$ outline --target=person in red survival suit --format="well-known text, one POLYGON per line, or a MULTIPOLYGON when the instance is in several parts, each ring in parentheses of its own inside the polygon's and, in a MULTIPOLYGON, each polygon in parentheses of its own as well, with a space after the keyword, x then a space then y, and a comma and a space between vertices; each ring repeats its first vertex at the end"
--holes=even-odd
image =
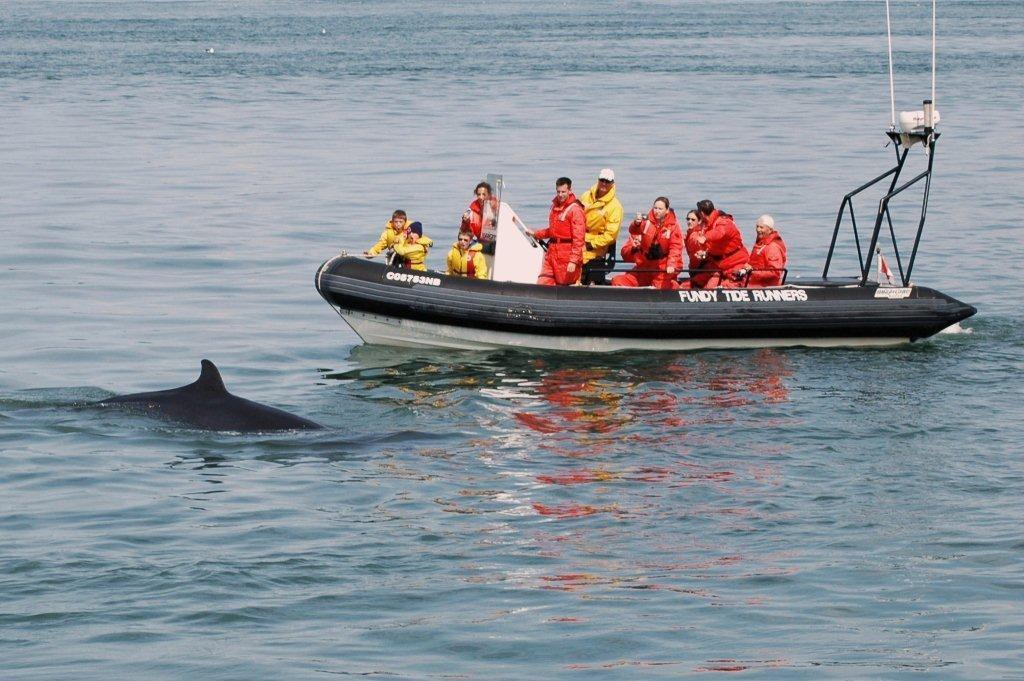
POLYGON ((531 232, 535 239, 548 239, 548 245, 537 284, 542 285, 572 285, 579 281, 582 269, 582 260, 585 243, 586 223, 583 207, 577 200, 571 189, 571 178, 561 177, 556 180, 556 192, 549 215, 548 228, 531 232))
MULTIPOLYGON (((757 236, 756 242, 752 248, 748 263, 737 272, 737 279, 731 286, 739 287, 744 285, 756 288, 782 285, 783 271, 787 262, 787 248, 775 226, 773 216, 764 214, 757 218, 755 225, 757 236)), ((723 286, 728 284, 724 281, 723 286)))
POLYGON ((485 227, 490 227, 493 223, 497 211, 491 185, 486 182, 479 182, 475 189, 475 197, 462 216, 460 231, 471 231, 477 241, 481 240, 485 227))
POLYGON ((698 237, 704 237, 705 227, 696 210, 689 210, 686 215, 686 222, 687 230, 684 235, 684 243, 688 255, 690 275, 689 279, 679 282, 679 289, 704 289, 715 272, 702 270, 708 270, 706 250, 703 243, 698 242, 698 237))
POLYGON ((646 217, 639 215, 629 226, 630 237, 621 250, 622 260, 635 263, 633 270, 612 278, 611 285, 628 287, 647 286, 663 289, 677 289, 676 278, 682 264, 683 238, 682 230, 667 197, 657 197, 646 217))
POLYGON ((716 209, 712 201, 705 199, 698 202, 697 211, 704 225, 704 233, 694 239, 705 248, 696 254, 706 257, 706 267, 719 271, 712 274, 704 288, 716 288, 724 281, 734 279, 735 272, 746 264, 750 254, 743 244, 741 235, 733 220, 732 216, 716 209))

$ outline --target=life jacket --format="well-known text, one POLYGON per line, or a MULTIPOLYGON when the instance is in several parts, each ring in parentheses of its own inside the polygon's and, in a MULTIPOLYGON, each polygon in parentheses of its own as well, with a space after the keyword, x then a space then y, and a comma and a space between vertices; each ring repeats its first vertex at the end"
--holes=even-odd
POLYGON ((457 276, 465 276, 469 278, 487 278, 487 267, 482 255, 483 246, 478 243, 472 243, 466 251, 460 250, 457 244, 453 246, 448 255, 447 262, 448 266, 447 274, 457 276))
MULTIPOLYGON (((485 219, 484 218, 484 202, 480 199, 475 199, 469 204, 468 209, 470 216, 466 219, 462 220, 461 229, 470 229, 478 241, 483 235, 485 219)), ((493 220, 497 212, 494 197, 491 198, 492 205, 490 209, 488 218, 493 220)))
POLYGON ((729 272, 743 266, 749 258, 749 254, 742 241, 742 237, 731 215, 722 212, 716 209, 710 215, 705 218, 705 230, 704 234, 707 239, 705 247, 709 255, 707 266, 713 268, 729 272))
POLYGON ((749 286, 776 286, 781 285, 782 279, 781 269, 785 268, 787 261, 787 252, 786 245, 777 231, 772 231, 766 236, 757 240, 751 251, 748 263, 752 270, 748 282, 749 286))
POLYGON ((631 224, 629 230, 631 234, 641 236, 640 244, 634 247, 631 239, 623 248, 623 260, 635 262, 638 268, 649 268, 665 269, 670 266, 680 269, 682 260, 682 232, 674 211, 670 209, 666 214, 662 223, 658 224, 652 209, 646 218, 639 222, 635 221, 631 224))
MULTIPOLYGON (((415 243, 408 241, 403 237, 393 247, 395 254, 402 262, 401 267, 421 271, 426 270, 425 261, 428 250, 433 244, 432 240, 428 237, 424 236, 420 236, 415 243)), ((398 266, 398 262, 393 263, 398 266)))
POLYGON ((549 239, 556 243, 571 241, 573 228, 573 218, 579 216, 585 218, 582 205, 571 191, 563 204, 558 205, 553 199, 549 215, 547 233, 544 238, 549 239))
POLYGON ((392 249, 397 242, 401 239, 408 227, 413 222, 408 219, 402 231, 395 230, 392 220, 388 220, 377 242, 367 251, 371 255, 376 255, 388 249, 392 249))
POLYGON ((556 204, 553 198, 549 215, 548 228, 537 231, 537 238, 548 239, 548 249, 545 257, 566 263, 571 262, 581 263, 584 251, 586 227, 583 208, 571 191, 563 204, 556 204))

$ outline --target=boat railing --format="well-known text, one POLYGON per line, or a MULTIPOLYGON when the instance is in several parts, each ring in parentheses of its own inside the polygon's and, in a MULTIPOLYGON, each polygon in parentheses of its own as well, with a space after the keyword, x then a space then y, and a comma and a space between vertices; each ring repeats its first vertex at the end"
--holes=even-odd
POLYGON ((896 164, 890 169, 846 194, 841 201, 822 275, 823 279, 827 279, 843 220, 848 209, 858 259, 860 283, 866 286, 871 269, 873 258, 878 249, 878 242, 884 220, 887 228, 902 285, 909 286, 911 274, 921 239, 926 218, 936 143, 940 133, 927 128, 925 133, 909 134, 891 130, 887 132, 895 148, 896 164), (890 202, 897 196, 922 180, 926 181, 922 199, 920 215, 910 257, 905 267, 900 251, 890 209, 890 202), (854 209, 853 200, 855 196, 888 178, 891 178, 886 192, 879 201, 867 249, 864 251, 854 209), (901 174, 904 169, 910 149, 917 142, 921 142, 927 151, 927 166, 925 170, 910 180, 897 187, 901 174))

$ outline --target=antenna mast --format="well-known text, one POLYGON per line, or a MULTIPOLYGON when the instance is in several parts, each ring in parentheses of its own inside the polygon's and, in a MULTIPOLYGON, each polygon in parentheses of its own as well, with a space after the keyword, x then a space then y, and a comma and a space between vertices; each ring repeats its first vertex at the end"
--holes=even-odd
MULTIPOLYGON (((931 97, 932 109, 934 110, 936 103, 936 0, 933 0, 932 7, 932 70, 931 97)), ((931 119, 925 122, 930 127, 934 127, 934 123, 931 119)))
MULTIPOLYGON (((892 129, 896 130, 896 118, 894 88, 893 63, 890 10, 890 0, 886 0, 886 19, 888 47, 888 58, 889 78, 891 105, 891 121, 892 129)), ((934 21, 933 23, 933 54, 934 52, 934 21)), ((934 89, 934 74, 933 76, 933 91, 934 89)))

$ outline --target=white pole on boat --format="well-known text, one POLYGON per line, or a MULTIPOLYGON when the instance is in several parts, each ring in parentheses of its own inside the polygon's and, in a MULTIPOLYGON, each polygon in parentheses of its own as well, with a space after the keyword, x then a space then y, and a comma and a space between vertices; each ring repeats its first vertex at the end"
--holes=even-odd
POLYGON ((896 119, 894 89, 893 64, 891 30, 890 7, 890 0, 886 0, 886 18, 887 30, 889 69, 889 76, 891 107, 891 119, 892 129, 896 130, 896 119))
MULTIPOLYGON (((936 0, 933 0, 932 25, 932 72, 931 95, 931 99, 933 110, 936 102, 936 0)), ((925 125, 930 128, 934 127, 930 116, 925 125)))

